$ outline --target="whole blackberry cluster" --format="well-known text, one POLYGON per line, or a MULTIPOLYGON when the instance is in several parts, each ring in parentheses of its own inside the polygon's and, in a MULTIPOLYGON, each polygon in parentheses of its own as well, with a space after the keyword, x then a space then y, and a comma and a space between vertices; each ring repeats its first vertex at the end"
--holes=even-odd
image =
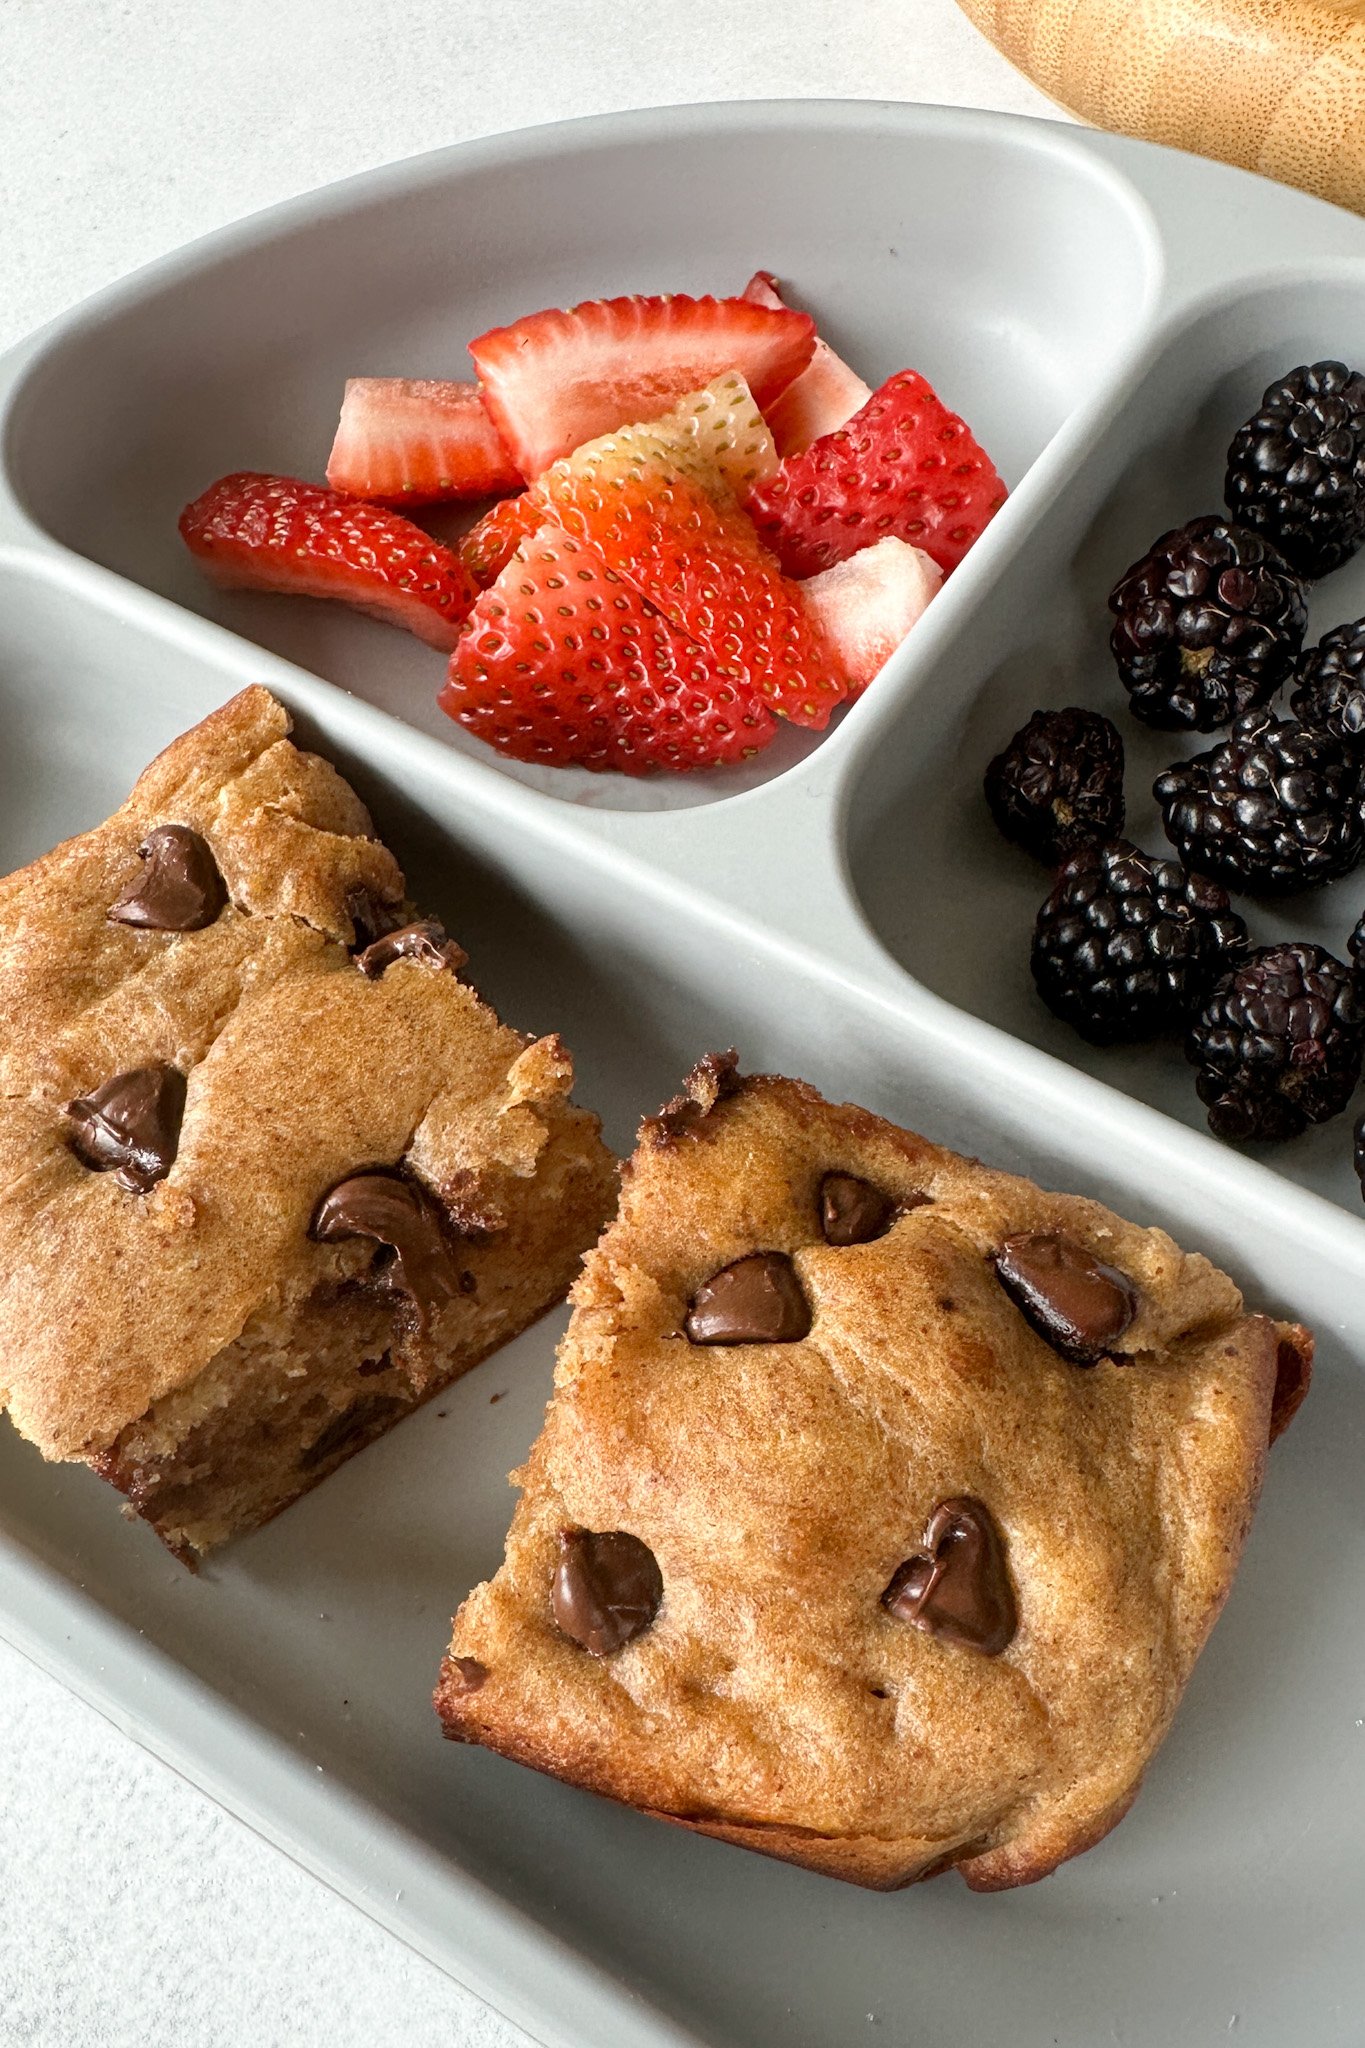
POLYGON ((1211 990, 1189 1032, 1186 1057, 1199 1068, 1195 1088, 1207 1108, 1209 1127, 1218 1137, 1282 1141, 1344 1110, 1359 1079, 1365 1045, 1365 1008, 1352 971, 1324 949, 1305 941, 1260 948, 1211 990))
POLYGON ((1135 715, 1156 728, 1211 731, 1270 698, 1290 674, 1302 645, 1307 613, 1301 581, 1264 536, 1217 516, 1204 516, 1166 533, 1117 583, 1108 601, 1115 618, 1110 644, 1135 715))
POLYGON ((1302 721, 1319 726, 1352 749, 1365 748, 1365 619, 1341 625, 1326 634, 1316 647, 1305 652, 1299 665, 1297 683, 1291 698, 1292 709, 1302 721))
POLYGON ((1265 535, 1300 575, 1315 580, 1351 558, 1365 537, 1365 378, 1339 362, 1326 361, 1298 368, 1269 386, 1255 415, 1238 430, 1229 449, 1225 498, 1235 520, 1265 535))
POLYGON ((1153 791, 1162 809, 1167 834, 1185 862, 1252 893, 1272 893, 1301 888, 1345 874, 1359 862, 1365 841, 1360 762, 1330 733, 1257 708, 1237 720, 1228 736, 1209 750, 1169 768, 1156 781, 1153 791))
POLYGON ((1174 860, 1153 858, 1121 838, 1101 847, 1084 848, 1064 865, 1038 915, 1032 945, 1032 972, 1040 994, 1054 1013, 1095 1044, 1146 1038, 1183 1024, 1216 978, 1245 955, 1248 933, 1221 886, 1187 872, 1174 860))
POLYGON ((1087 845, 1109 840, 1121 832, 1124 820, 1124 749, 1117 728, 1101 714, 1072 706, 1058 711, 1037 710, 986 770, 984 784, 987 803, 1002 834, 1052 867, 1087 845))

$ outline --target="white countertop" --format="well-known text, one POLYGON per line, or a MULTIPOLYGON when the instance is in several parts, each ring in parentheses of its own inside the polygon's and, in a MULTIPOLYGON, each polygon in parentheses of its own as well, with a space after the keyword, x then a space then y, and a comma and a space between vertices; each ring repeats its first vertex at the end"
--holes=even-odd
MULTIPOLYGON (((1040 113, 1053 110, 972 31, 951 0, 590 0, 447 0, 446 6, 405 8, 374 0, 0 0, 0 348, 138 264, 261 206, 372 165, 468 137, 578 114, 707 98, 892 97, 1040 113)), ((526 2039, 0 1644, 0 2048, 468 2048, 525 2048, 526 2039)))

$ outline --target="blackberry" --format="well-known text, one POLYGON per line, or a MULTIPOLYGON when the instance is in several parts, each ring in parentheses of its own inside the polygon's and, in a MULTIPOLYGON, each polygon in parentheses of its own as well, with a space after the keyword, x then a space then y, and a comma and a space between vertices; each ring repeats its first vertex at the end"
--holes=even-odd
POLYGON ((1243 715, 1227 737, 1209 750, 1166 770, 1153 785, 1167 833, 1183 860, 1241 889, 1268 894, 1301 888, 1344 874, 1358 863, 1365 843, 1360 764, 1331 734, 1261 709, 1243 715))
POLYGON ((1263 536, 1216 516, 1203 516, 1167 533, 1119 581, 1108 600, 1115 619, 1110 644, 1135 715, 1150 725, 1165 729, 1215 730, 1254 705, 1267 701, 1287 678, 1301 648, 1307 615, 1300 579, 1263 536))
POLYGON ((1086 846, 1108 840, 1120 833, 1124 822, 1123 772, 1124 754, 1120 733, 1106 717, 1088 710, 1072 707, 1057 711, 1037 710, 1004 750, 991 761, 984 776, 985 799, 1002 834, 1052 867, 1086 846))
POLYGON ((1306 723, 1317 725, 1351 748, 1365 747, 1365 619, 1336 627, 1314 648, 1304 654, 1299 665, 1298 679, 1291 701, 1294 713, 1306 723))
POLYGON ((1200 1070, 1195 1084, 1213 1132, 1223 1138, 1281 1140, 1298 1135, 1311 1123, 1322 1122, 1344 1110, 1360 1076, 1365 1039, 1365 1007, 1351 970, 1325 950, 1305 941, 1260 948, 1212 989, 1190 1031, 1185 1052, 1200 1070))
POLYGON ((1057 1016, 1095 1044, 1141 1039, 1182 1025, 1216 978, 1245 955, 1248 936, 1224 889, 1168 859, 1154 858, 1122 839, 1080 851, 1063 866, 1037 918, 1032 947, 1032 972, 1040 995, 1057 1016))
POLYGON ((1267 388, 1257 413, 1238 430, 1229 449, 1225 498, 1235 520, 1264 534, 1303 577, 1319 578, 1351 558, 1365 536, 1365 378, 1338 362, 1327 361, 1297 368, 1267 388))

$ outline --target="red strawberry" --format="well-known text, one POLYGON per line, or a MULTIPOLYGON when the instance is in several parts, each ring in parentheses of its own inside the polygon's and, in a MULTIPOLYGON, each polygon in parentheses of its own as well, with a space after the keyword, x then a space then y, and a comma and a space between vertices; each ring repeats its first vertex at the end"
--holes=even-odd
POLYGON ((848 424, 783 462, 775 476, 755 489, 747 503, 755 524, 790 576, 807 577, 889 534, 922 548, 949 574, 1005 500, 1005 485, 963 421, 945 407, 922 376, 908 369, 890 378, 848 424))
MULTIPOLYGON (((810 364, 765 411, 780 456, 803 452, 813 441, 845 425, 873 396, 870 387, 817 335, 810 364)), ((743 296, 752 303, 773 308, 784 307, 774 277, 766 270, 754 273, 743 296)))
POLYGON ((814 324, 804 313, 756 306, 742 299, 673 297, 627 297, 586 303, 568 311, 549 309, 487 333, 469 345, 491 414, 523 475, 534 479, 552 462, 595 436, 657 415, 679 396, 700 389, 725 370, 741 371, 761 409, 772 403, 809 363, 814 345, 814 324))
POLYGON ((744 760, 769 743, 777 728, 769 712, 613 573, 594 548, 547 522, 523 545, 492 588, 482 593, 451 659, 448 680, 437 701, 450 716, 503 752, 521 760, 643 775, 658 770, 686 771, 744 760))
POLYGON ((220 586, 337 599, 412 632, 439 649, 450 650, 478 592, 454 554, 397 513, 295 479, 247 472, 223 477, 183 511, 180 532, 207 575, 220 586))
POLYGON ((943 581, 941 571, 927 554, 898 539, 888 536, 800 584, 807 606, 813 611, 851 686, 851 695, 858 695, 872 681, 914 625, 943 581))
POLYGON ((537 486, 568 533, 591 542, 620 577, 777 712, 801 725, 822 729, 848 687, 799 591, 783 576, 713 468, 710 491, 696 478, 697 454, 674 458, 668 444, 673 416, 588 443, 544 475, 537 486))
POLYGON ((546 503, 533 488, 495 504, 464 536, 458 546, 459 559, 481 590, 490 587, 510 561, 521 543, 535 532, 546 518, 546 503))
POLYGON ((412 505, 494 496, 519 489, 523 480, 508 456, 476 385, 428 380, 358 378, 347 381, 339 423, 327 468, 327 480, 334 490, 363 498, 412 505))

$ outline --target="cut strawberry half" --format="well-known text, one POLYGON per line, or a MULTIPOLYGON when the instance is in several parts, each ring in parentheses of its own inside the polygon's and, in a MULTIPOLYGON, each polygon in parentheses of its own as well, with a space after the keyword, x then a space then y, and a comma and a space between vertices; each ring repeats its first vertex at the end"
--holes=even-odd
POLYGON ((476 384, 385 378, 348 379, 327 471, 328 485, 345 494, 407 506, 495 496, 520 489, 522 479, 506 450, 476 384))
POLYGON ((480 589, 486 589, 494 583, 523 541, 530 537, 546 519, 546 501, 531 488, 494 505, 463 537, 458 546, 459 559, 480 589))
POLYGON ((849 691, 816 620, 779 569, 716 470, 709 471, 709 488, 697 477, 706 467, 689 447, 679 459, 672 441, 673 416, 591 441, 545 473, 538 485, 565 531, 592 544, 619 576, 769 706, 797 724, 822 729, 849 691))
POLYGON ((963 421, 945 407, 919 372, 906 370, 890 378, 846 426, 816 441, 804 453, 787 458, 773 477, 756 488, 747 503, 755 524, 789 575, 806 578, 890 534, 929 553, 946 575, 954 569, 1006 498, 1006 489, 996 470, 963 421))
POLYGON ((677 397, 699 389, 727 370, 741 372, 761 409, 770 405, 810 362, 815 327, 807 315, 759 306, 741 298, 628 297, 584 303, 570 310, 549 309, 488 332, 469 345, 489 410, 512 457, 526 477, 535 478, 553 462, 597 435, 659 415, 677 397))
POLYGON ((805 602, 814 614, 849 683, 851 696, 861 694, 908 634, 942 583, 942 572, 926 553, 896 538, 888 537, 837 563, 799 585, 805 602))
MULTIPOLYGON (((817 335, 809 365, 767 409, 768 424, 781 457, 804 451, 813 441, 844 426, 873 396, 870 386, 817 335)), ((774 309, 785 307, 772 273, 757 271, 751 279, 743 296, 752 303, 774 309)))
POLYGON ((220 586, 341 600, 387 622, 401 626, 441 650, 450 650, 478 592, 454 554, 399 514, 292 478, 246 472, 221 478, 182 512, 179 532, 207 575, 220 586))
POLYGON ((660 770, 689 771, 742 761, 772 741, 777 725, 766 708, 615 574, 594 548, 547 521, 519 550, 492 587, 481 595, 453 655, 439 702, 447 714, 500 751, 524 761, 643 775, 660 770))

